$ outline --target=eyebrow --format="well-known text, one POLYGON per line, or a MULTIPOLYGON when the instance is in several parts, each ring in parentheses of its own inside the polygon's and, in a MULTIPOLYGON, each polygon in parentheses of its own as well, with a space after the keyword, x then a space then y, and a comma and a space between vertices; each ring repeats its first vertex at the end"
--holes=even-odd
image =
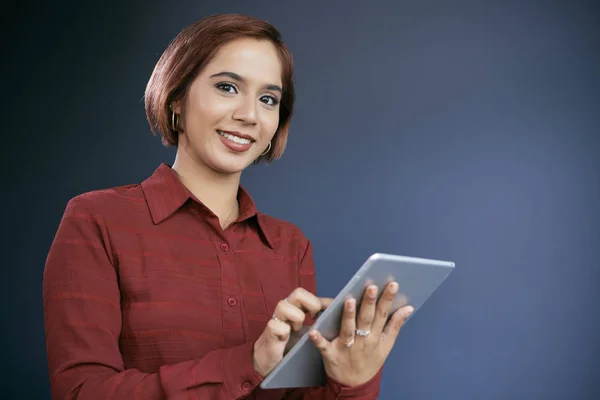
MULTIPOLYGON (((245 79, 238 74, 233 72, 225 71, 223 72, 222 72, 211 75, 211 78, 216 77, 221 77, 225 76, 237 81, 241 82, 245 82, 245 79)), ((268 90, 279 91, 277 92, 283 93, 283 91, 281 87, 277 85, 271 84, 269 84, 264 87, 268 90)))

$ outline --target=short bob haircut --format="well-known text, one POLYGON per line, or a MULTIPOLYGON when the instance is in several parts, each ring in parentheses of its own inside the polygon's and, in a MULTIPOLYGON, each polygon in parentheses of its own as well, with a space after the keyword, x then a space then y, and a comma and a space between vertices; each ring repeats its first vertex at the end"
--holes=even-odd
POLYGON ((203 68, 214 56, 221 46, 231 41, 242 38, 254 38, 258 40, 268 40, 276 47, 282 67, 282 76, 283 90, 280 107, 278 128, 272 140, 270 151, 265 155, 258 158, 255 163, 272 161, 281 157, 286 147, 295 96, 293 81, 293 60, 291 52, 283 42, 279 31, 269 23, 250 16, 238 14, 219 14, 202 19, 184 28, 171 42, 158 61, 148 82, 144 96, 146 115, 153 134, 160 135, 165 146, 178 146, 178 131, 172 124, 172 114, 170 108, 172 102, 185 99, 190 85, 203 68))

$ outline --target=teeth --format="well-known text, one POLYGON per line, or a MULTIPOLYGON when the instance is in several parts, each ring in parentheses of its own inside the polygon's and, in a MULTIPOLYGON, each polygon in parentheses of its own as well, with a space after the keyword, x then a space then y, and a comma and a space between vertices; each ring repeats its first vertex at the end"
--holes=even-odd
POLYGON ((250 140, 248 139, 241 138, 230 134, 219 131, 218 132, 219 134, 224 137, 231 141, 236 143, 245 145, 250 143, 250 140))

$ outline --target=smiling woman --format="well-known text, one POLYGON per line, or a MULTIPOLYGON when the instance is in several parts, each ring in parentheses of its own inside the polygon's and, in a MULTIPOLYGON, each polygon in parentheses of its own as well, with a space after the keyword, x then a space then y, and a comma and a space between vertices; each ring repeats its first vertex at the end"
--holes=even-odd
POLYGON ((173 41, 160 58, 148 83, 146 93, 146 111, 153 133, 161 133, 164 145, 177 145, 180 128, 172 125, 171 103, 184 100, 189 93, 189 87, 200 78, 198 74, 203 72, 204 84, 210 79, 216 87, 233 94, 239 91, 238 85, 243 85, 245 96, 250 94, 249 90, 256 90, 257 86, 273 99, 267 103, 274 106, 278 116, 277 131, 274 135, 270 151, 255 161, 271 161, 281 157, 285 149, 295 96, 293 80, 293 60, 291 52, 282 41, 280 33, 272 25, 245 15, 218 15, 201 20, 185 28, 173 41), (205 71, 206 64, 220 62, 219 66, 215 65, 211 72, 205 71), (230 65, 231 69, 218 69, 230 65), (221 78, 223 82, 211 80, 221 78))
MULTIPOLYGON (((259 157, 268 155, 267 150, 279 127, 280 98, 283 91, 275 89, 281 87, 281 66, 275 46, 269 41, 246 38, 234 40, 223 45, 211 60, 192 82, 183 98, 172 100, 171 110, 174 114, 178 125, 173 127, 179 131, 178 149, 185 150, 179 153, 175 163, 176 167, 188 163, 202 163, 216 172, 230 174, 239 173, 259 157)), ((283 144, 288 139, 286 130, 278 141, 283 144)))
POLYGON ((44 310, 49 369, 54 399, 177 399, 181 398, 216 399, 377 399, 382 367, 411 308, 397 310, 385 328, 376 322, 388 314, 398 286, 392 281, 378 301, 377 291, 367 288, 359 311, 355 299, 348 299, 339 336, 330 342, 314 331, 310 337, 322 354, 328 381, 323 387, 282 390, 262 390, 258 384, 281 360, 291 332, 311 323, 332 299, 317 298, 311 243, 295 225, 260 213, 246 190, 240 184, 241 172, 253 163, 280 159, 286 146, 294 100, 292 56, 274 26, 244 15, 218 15, 203 19, 183 30, 164 51, 148 83, 145 97, 147 115, 152 131, 162 137, 163 144, 178 147, 173 165, 162 164, 142 183, 82 193, 69 201, 47 258, 44 279, 44 310))

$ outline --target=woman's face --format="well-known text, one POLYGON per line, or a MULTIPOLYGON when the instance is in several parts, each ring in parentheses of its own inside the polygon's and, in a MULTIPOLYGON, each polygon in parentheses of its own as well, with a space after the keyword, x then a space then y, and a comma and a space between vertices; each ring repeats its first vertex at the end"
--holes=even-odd
POLYGON ((278 127, 282 82, 282 68, 276 49, 270 41, 246 38, 236 40, 223 45, 195 79, 189 88, 184 104, 178 103, 173 104, 173 110, 180 116, 178 126, 184 131, 179 134, 178 152, 184 151, 187 157, 200 166, 207 167, 219 173, 226 174, 240 173, 266 150, 278 127))

